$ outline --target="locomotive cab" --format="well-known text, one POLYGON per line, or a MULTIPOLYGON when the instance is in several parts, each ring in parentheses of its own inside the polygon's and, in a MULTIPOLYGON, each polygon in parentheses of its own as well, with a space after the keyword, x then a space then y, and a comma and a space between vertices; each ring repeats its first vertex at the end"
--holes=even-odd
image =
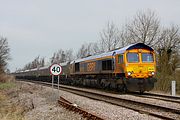
POLYGON ((149 91, 153 89, 154 87, 154 82, 156 81, 154 77, 156 72, 155 61, 155 56, 154 51, 149 50, 145 49, 131 49, 133 50, 129 50, 124 53, 125 61, 125 65, 124 69, 125 71, 126 85, 129 91, 141 91, 139 92, 149 91))

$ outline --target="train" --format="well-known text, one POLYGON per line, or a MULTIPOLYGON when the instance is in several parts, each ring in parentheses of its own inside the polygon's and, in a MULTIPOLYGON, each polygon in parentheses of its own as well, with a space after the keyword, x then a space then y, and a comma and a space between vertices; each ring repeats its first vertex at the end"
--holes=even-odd
MULTIPOLYGON (((156 73, 156 63, 155 52, 152 47, 148 46, 143 43, 135 43, 122 48, 103 53, 71 61, 72 62, 59 63, 62 67, 63 71, 60 77, 60 83, 70 85, 76 85, 88 87, 94 87, 106 89, 114 89, 122 92, 131 91, 137 91, 141 93, 145 91, 150 91, 154 88, 155 82, 157 82, 155 77, 156 73)), ((29 70, 21 71, 13 73, 16 78, 21 79, 30 79, 46 81, 51 81, 51 75, 49 71, 50 65, 45 67, 37 68, 29 70)))

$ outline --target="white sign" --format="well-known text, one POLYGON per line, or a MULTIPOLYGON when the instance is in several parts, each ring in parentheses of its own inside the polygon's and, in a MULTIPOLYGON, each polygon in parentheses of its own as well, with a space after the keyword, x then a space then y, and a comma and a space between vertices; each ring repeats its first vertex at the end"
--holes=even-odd
POLYGON ((176 81, 172 81, 171 90, 172 88, 171 92, 172 91, 171 95, 172 93, 172 96, 176 96, 176 81))
POLYGON ((50 71, 51 75, 60 75, 62 72, 62 67, 58 64, 53 64, 52 66, 51 64, 50 71))

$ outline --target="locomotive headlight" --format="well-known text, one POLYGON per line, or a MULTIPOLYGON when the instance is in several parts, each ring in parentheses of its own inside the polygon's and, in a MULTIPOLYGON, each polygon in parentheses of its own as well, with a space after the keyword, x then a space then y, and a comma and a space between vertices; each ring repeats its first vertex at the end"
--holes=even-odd
POLYGON ((153 75, 155 75, 155 73, 153 72, 150 73, 153 75))
POLYGON ((129 77, 132 73, 130 72, 129 72, 127 73, 129 77))

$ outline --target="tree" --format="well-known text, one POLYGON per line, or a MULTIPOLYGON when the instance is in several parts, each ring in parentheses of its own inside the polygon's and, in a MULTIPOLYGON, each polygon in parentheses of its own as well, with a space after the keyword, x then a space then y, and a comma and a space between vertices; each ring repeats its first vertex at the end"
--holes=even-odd
POLYGON ((56 63, 70 62, 73 58, 73 53, 72 49, 67 50, 65 51, 61 49, 58 50, 58 51, 54 53, 50 61, 51 61, 51 64, 56 63))
POLYGON ((97 54, 101 52, 99 48, 99 47, 98 43, 94 43, 93 42, 89 43, 86 43, 82 44, 82 45, 78 51, 77 56, 76 54, 77 58, 82 58, 97 54))
POLYGON ((23 69, 24 70, 32 69, 42 67, 46 66, 45 65, 45 58, 44 57, 40 58, 39 56, 37 57, 31 62, 25 65, 23 69))
POLYGON ((74 59, 73 50, 71 49, 67 50, 65 52, 65 61, 68 62, 72 61, 74 59))
POLYGON ((10 49, 8 45, 8 42, 6 38, 0 37, 0 72, 4 72, 5 68, 6 68, 7 62, 10 58, 10 53, 9 55, 10 49))
POLYGON ((116 27, 114 23, 110 22, 112 23, 108 22, 106 28, 101 31, 103 32, 100 32, 100 38, 101 38, 99 42, 100 44, 100 48, 101 52, 106 52, 114 49, 118 47, 119 47, 120 40, 119 35, 119 31, 117 27, 116 27))
POLYGON ((174 72, 176 68, 179 64, 179 54, 180 40, 180 36, 179 27, 177 26, 172 25, 170 28, 164 28, 161 33, 159 39, 158 38, 159 43, 156 48, 158 54, 156 55, 158 55, 158 59, 159 71, 162 72, 170 74, 174 72))
POLYGON ((130 44, 131 43, 135 43, 139 42, 144 43, 147 45, 152 46, 156 45, 159 41, 157 39, 159 35, 160 31, 160 24, 159 19, 156 15, 155 12, 153 12, 149 10, 145 11, 147 12, 137 12, 137 14, 136 14, 131 22, 126 24, 125 27, 125 32, 124 30, 121 34, 121 38, 125 41, 130 44))
POLYGON ((90 54, 91 53, 89 44, 85 43, 86 44, 82 44, 82 45, 78 51, 77 56, 77 58, 83 58, 89 56, 90 54))

